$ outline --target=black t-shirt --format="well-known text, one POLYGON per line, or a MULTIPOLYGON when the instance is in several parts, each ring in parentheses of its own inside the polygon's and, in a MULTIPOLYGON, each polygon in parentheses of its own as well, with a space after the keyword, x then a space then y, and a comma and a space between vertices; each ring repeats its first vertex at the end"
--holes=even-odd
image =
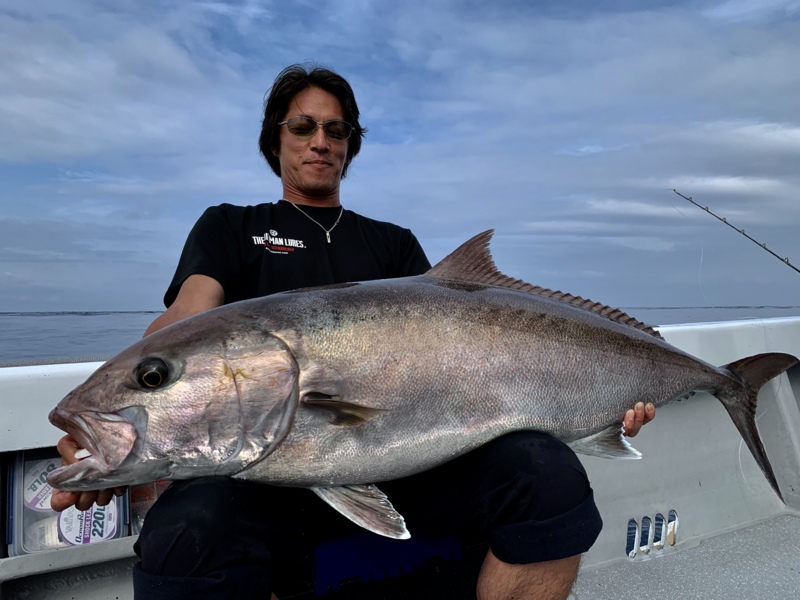
POLYGON ((409 230, 390 223, 373 220, 348 210, 342 211, 340 223, 330 232, 331 243, 327 243, 325 230, 332 228, 342 208, 302 206, 305 216, 287 201, 243 207, 225 204, 208 208, 193 227, 186 241, 174 278, 164 297, 165 306, 169 307, 175 299, 182 284, 189 275, 200 274, 211 277, 222 285, 227 303, 304 287, 418 275, 428 270, 430 264, 415 236, 409 230))

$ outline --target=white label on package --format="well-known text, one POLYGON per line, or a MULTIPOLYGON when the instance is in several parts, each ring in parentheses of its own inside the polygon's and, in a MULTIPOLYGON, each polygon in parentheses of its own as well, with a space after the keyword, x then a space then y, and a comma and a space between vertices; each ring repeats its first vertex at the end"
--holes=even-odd
POLYGON ((115 536, 117 525, 117 503, 113 500, 109 505, 101 507, 94 505, 86 511, 79 511, 72 506, 59 515, 59 532, 62 538, 71 545, 82 545, 110 539, 115 536))
POLYGON ((23 542, 23 548, 28 552, 33 552, 52 549, 67 545, 59 539, 57 520, 56 516, 51 517, 37 521, 27 526, 25 530, 25 538, 23 542))
POLYGON ((52 492, 52 487, 47 483, 46 478, 49 473, 57 468, 60 463, 60 459, 47 459, 30 465, 26 465, 24 481, 24 501, 26 506, 31 509, 38 511, 51 511, 50 500, 52 492))

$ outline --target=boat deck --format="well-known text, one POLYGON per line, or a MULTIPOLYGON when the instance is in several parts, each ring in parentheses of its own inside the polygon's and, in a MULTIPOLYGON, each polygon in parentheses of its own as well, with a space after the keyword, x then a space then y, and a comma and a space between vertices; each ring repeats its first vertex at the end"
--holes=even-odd
POLYGON ((792 515, 782 515, 762 523, 705 540, 696 547, 664 557, 656 557, 646 561, 623 561, 607 567, 582 570, 569 600, 608 600, 628 597, 640 600, 663 600, 666 596, 683 600, 787 600, 797 598, 800 590, 800 517, 792 515))

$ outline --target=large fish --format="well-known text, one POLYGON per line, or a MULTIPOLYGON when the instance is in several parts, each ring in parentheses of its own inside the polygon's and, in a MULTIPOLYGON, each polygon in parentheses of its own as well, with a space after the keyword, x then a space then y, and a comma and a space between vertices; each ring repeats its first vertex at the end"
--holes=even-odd
POLYGON ((749 357, 717 368, 668 345, 655 331, 618 310, 509 278, 498 272, 487 249, 492 231, 475 236, 423 276, 312 288, 230 304, 181 321, 148 336, 108 361, 50 412, 51 423, 75 436, 91 456, 51 472, 47 481, 57 489, 79 491, 164 479, 225 475, 277 485, 309 487, 340 512, 366 528, 390 537, 409 537, 402 518, 373 483, 398 478, 432 468, 510 431, 526 429, 548 431, 583 453, 616 458, 640 457, 621 434, 624 412, 639 401, 661 405, 705 390, 721 400, 773 488, 781 494, 754 423, 758 388, 798 362, 797 357, 775 353, 749 357))

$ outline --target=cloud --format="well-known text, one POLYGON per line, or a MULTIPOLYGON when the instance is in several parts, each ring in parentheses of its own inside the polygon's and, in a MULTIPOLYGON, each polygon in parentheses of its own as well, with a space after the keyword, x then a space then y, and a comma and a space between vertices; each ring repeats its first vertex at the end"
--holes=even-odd
POLYGON ((568 148, 555 152, 558 154, 564 154, 572 156, 578 156, 616 151, 625 148, 625 145, 606 146, 599 144, 590 144, 572 148, 568 148))
POLYGON ((251 0, 247 0, 241 4, 237 4, 226 2, 198 2, 197 6, 212 13, 226 16, 239 25, 243 29, 251 24, 256 20, 263 19, 270 21, 274 18, 274 12, 268 9, 256 1, 251 0))
POLYGON ((647 203, 635 201, 627 201, 612 199, 589 199, 584 202, 591 212, 607 215, 619 215, 653 217, 674 217, 681 214, 676 212, 674 207, 647 203))
POLYGON ((669 179, 667 185, 674 188, 693 189, 702 192, 721 192, 739 194, 768 194, 780 190, 784 184, 779 180, 766 178, 735 176, 682 176, 669 179))
POLYGON ((206 206, 223 202, 251 204, 280 198, 280 184, 259 157, 256 144, 264 95, 277 71, 294 61, 317 60, 342 72, 355 87, 369 135, 342 188, 345 205, 370 216, 412 227, 433 257, 442 256, 476 232, 495 227, 497 255, 519 276, 591 296, 619 298, 642 305, 694 297, 700 246, 721 298, 740 304, 756 298, 798 295, 800 287, 776 265, 764 265, 756 248, 743 249, 740 237, 671 193, 673 187, 752 230, 790 256, 795 252, 800 213, 798 78, 794 69, 800 37, 793 3, 717 3, 707 10, 661 2, 625 3, 422 2, 379 3, 356 0, 334 3, 122 1, 113 4, 90 1, 20 3, 0 0, 0 52, 9 59, 0 76, 0 174, 3 178, 0 271, 14 275, 11 292, 62 284, 74 300, 111 302, 112 291, 133 286, 113 268, 136 276, 131 298, 158 298, 170 276, 188 229, 206 206), (774 272, 764 286, 751 283, 774 272))
POLYGON ((738 22, 771 18, 790 17, 800 12, 800 3, 796 0, 728 0, 721 3, 716 4, 703 11, 704 15, 713 19, 738 22))
POLYGON ((671 250, 676 246, 676 242, 667 241, 651 237, 633 236, 627 236, 623 237, 611 237, 603 238, 606 242, 619 245, 629 249, 648 251, 664 251, 671 250))
POLYGON ((800 126, 784 123, 764 123, 740 121, 721 121, 701 124, 686 130, 669 134, 673 139, 695 144, 723 147, 736 146, 740 151, 749 152, 768 153, 780 156, 800 154, 800 126))
POLYGON ((238 76, 229 64, 229 52, 194 54, 169 29, 169 18, 160 23, 131 21, 124 9, 118 12, 101 12, 93 16, 88 3, 76 2, 76 18, 82 14, 95 26, 91 32, 69 20, 46 19, 38 22, 21 16, 0 15, 0 51, 9 59, 0 76, 3 92, 0 96, 0 133, 18 142, 13 146, 0 145, 0 159, 18 162, 98 157, 109 153, 142 151, 158 147, 160 154, 182 150, 192 144, 208 143, 232 115, 239 112, 236 94, 227 95, 213 89, 222 83, 235 90, 238 76))
MULTIPOLYGON (((181 242, 164 244, 168 232, 133 228, 128 220, 117 218, 113 229, 102 223, 55 220, 0 218, 0 264, 4 270, 0 290, 0 311, 17 310, 123 310, 159 309, 160 296, 172 276, 181 242)), ((181 238, 188 232, 181 231, 181 238)))

